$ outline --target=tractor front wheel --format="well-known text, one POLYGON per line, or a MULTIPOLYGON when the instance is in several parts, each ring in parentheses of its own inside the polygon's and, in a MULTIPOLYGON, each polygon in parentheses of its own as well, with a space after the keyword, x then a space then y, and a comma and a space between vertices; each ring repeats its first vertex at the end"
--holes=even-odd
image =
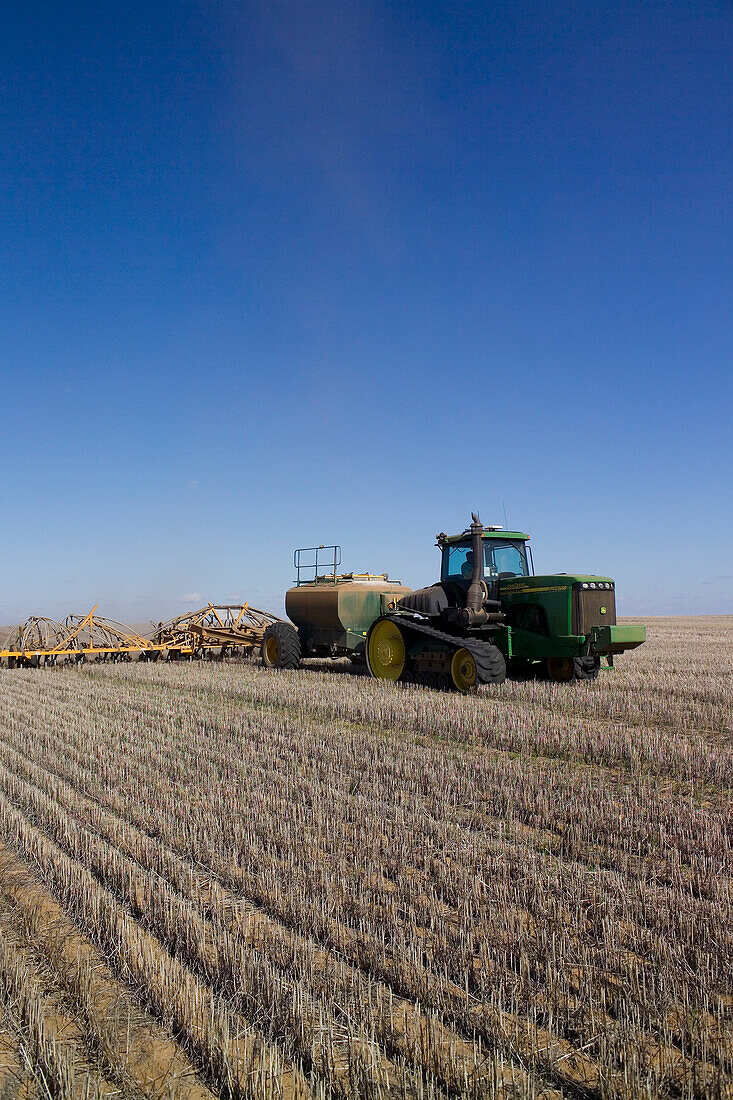
POLYGON ((265 631, 261 648, 262 661, 267 668, 289 669, 296 669, 300 666, 301 656, 300 640, 296 629, 289 623, 279 621, 269 625, 265 631))
POLYGON ((575 658, 576 670, 576 679, 581 680, 594 680, 598 677, 600 670, 600 657, 586 656, 587 657, 575 658))

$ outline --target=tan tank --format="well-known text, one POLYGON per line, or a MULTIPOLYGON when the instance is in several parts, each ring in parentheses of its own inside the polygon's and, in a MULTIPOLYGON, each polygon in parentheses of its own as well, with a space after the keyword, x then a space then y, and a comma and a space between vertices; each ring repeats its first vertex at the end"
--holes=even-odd
POLYGON ((373 622, 389 609, 389 605, 410 592, 410 588, 383 575, 349 574, 340 576, 328 576, 293 587, 286 594, 286 614, 298 629, 303 653, 319 653, 332 655, 340 653, 357 655, 363 653, 367 634, 373 622))

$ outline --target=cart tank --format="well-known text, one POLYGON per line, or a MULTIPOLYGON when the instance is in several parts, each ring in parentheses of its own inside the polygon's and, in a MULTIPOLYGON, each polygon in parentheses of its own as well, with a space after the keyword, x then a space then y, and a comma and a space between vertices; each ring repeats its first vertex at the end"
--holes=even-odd
POLYGON ((286 614, 298 630, 302 654, 332 656, 340 655, 363 656, 367 634, 373 622, 411 590, 398 581, 390 580, 387 574, 339 574, 337 570, 341 560, 340 546, 299 549, 295 552, 294 559, 297 575, 296 585, 286 592, 286 614))

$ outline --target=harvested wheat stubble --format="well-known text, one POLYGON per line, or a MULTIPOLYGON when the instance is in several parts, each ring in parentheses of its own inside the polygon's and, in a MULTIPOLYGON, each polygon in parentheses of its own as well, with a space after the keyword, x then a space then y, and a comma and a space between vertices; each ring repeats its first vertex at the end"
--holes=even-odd
POLYGON ((118 971, 136 988, 142 991, 148 1004, 186 1042, 203 1069, 227 1095, 244 1098, 277 1095, 295 1099, 310 1094, 296 1069, 285 1067, 276 1049, 263 1042, 255 1030, 229 1010, 213 991, 179 960, 167 953, 163 945, 127 912, 87 869, 67 855, 0 796, 0 816, 3 826, 16 847, 29 854, 46 879, 94 941, 106 951, 118 971))
POLYGON ((103 958, 88 939, 84 937, 51 895, 38 884, 12 850, 0 844, 0 920, 23 930, 24 940, 52 973, 57 993, 81 1025, 89 1056, 96 1059, 107 1076, 116 1083, 115 1096, 121 1092, 164 1094, 172 1100, 205 1100, 213 1095, 195 1078, 195 1069, 180 1049, 141 1008, 113 976, 103 958))
MULTIPOLYGON (((167 1040, 221 1095, 711 1097, 733 1095, 731 750, 733 619, 649 622, 649 643, 591 685, 508 684, 467 699, 378 683, 315 663, 295 674, 272 674, 251 664, 106 666, 0 675, 0 833, 56 894, 66 924, 76 923, 105 955, 110 989, 125 981, 169 1032, 167 1040)), ((29 908, 6 893, 11 916, 32 928, 35 968, 51 967, 78 1021, 91 1019, 94 996, 68 998, 77 979, 29 908)), ((153 1092, 95 1040, 85 1046, 105 1080, 153 1092)), ((97 1032, 114 1048, 114 1022, 98 1021, 97 1032)))
POLYGON ((89 1063, 84 1034, 78 1021, 69 1013, 48 969, 19 932, 7 919, 4 914, 0 914, 0 978, 3 999, 14 1001, 25 1034, 28 1051, 27 1060, 32 1063, 34 1075, 47 1094, 70 1099, 82 1096, 91 1100, 105 1100, 119 1095, 119 1089, 95 1066, 89 1063))
MULTIPOLYGON (((101 810, 91 799, 81 797, 73 788, 21 758, 19 769, 55 791, 59 802, 74 812, 60 829, 58 810, 54 835, 68 838, 79 832, 75 821, 84 821, 116 849, 126 852, 190 900, 218 927, 218 952, 208 949, 207 972, 221 972, 224 965, 242 981, 249 967, 248 954, 235 966, 236 937, 259 949, 282 973, 271 975, 271 987, 288 983, 288 988, 296 989, 289 977, 307 972, 318 996, 338 988, 342 1018, 346 1005, 353 1020, 360 1020, 384 1039, 385 1045, 415 1062, 419 1050, 424 1061, 426 1049, 432 1052, 431 1063, 435 1076, 454 1091, 467 1079, 484 1086, 488 1077, 515 1085, 523 1075, 519 1069, 499 1071, 495 1063, 489 1063, 477 1047, 444 1027, 437 1019, 422 1015, 411 1002, 395 996, 383 983, 371 981, 343 959, 317 949, 311 942, 275 921, 221 885, 221 880, 202 874, 156 838, 150 838, 115 815, 101 810)), ((45 799, 35 788, 15 782, 15 796, 37 820, 43 815, 45 799)), ((172 926, 192 938, 191 925, 198 925, 198 940, 206 940, 195 912, 188 923, 180 917, 172 926)), ((307 996, 300 990, 301 1030, 314 1015, 307 996)), ((384 1080, 394 1075, 394 1068, 382 1057, 377 1071, 384 1080)), ((261 982, 249 995, 252 1000, 260 993, 259 1010, 265 1011, 265 996, 261 982)), ((126 898, 139 911, 137 892, 127 892, 126 898)), ((333 1070, 341 1078, 348 1069, 335 1063, 333 1070)), ((172 894, 167 905, 174 910, 181 905, 172 894)), ((93 867, 99 854, 88 854, 85 861, 93 867)), ((128 883, 117 875, 119 888, 125 892, 128 883)), ((114 866, 105 876, 108 883, 116 876, 114 866)), ((131 865, 128 873, 131 883, 136 870, 131 865)), ((147 906, 146 919, 151 921, 151 905, 147 906)), ((157 881, 152 890, 161 890, 157 881)))
POLYGON ((24 1039, 24 1029, 21 1021, 5 997, 5 1002, 0 1010, 0 1100, 37 1100, 40 1096, 38 1076, 34 1071, 28 1047, 24 1039))

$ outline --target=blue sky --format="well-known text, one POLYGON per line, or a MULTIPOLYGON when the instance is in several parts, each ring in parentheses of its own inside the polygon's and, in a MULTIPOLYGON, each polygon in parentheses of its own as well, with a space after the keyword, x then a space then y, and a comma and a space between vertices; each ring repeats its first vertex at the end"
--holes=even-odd
POLYGON ((346 568, 389 572, 417 587, 437 574, 436 530, 462 530, 471 512, 532 532, 537 571, 582 570, 616 577, 621 611, 628 614, 733 612, 733 508, 731 442, 731 132, 733 12, 729 3, 417 3, 278 0, 56 5, 31 1, 0 15, 0 417, 5 474, 0 481, 5 582, 0 588, 0 622, 89 608, 135 622, 176 613, 191 603, 245 599, 276 611, 291 580, 293 547, 339 541, 346 568))

